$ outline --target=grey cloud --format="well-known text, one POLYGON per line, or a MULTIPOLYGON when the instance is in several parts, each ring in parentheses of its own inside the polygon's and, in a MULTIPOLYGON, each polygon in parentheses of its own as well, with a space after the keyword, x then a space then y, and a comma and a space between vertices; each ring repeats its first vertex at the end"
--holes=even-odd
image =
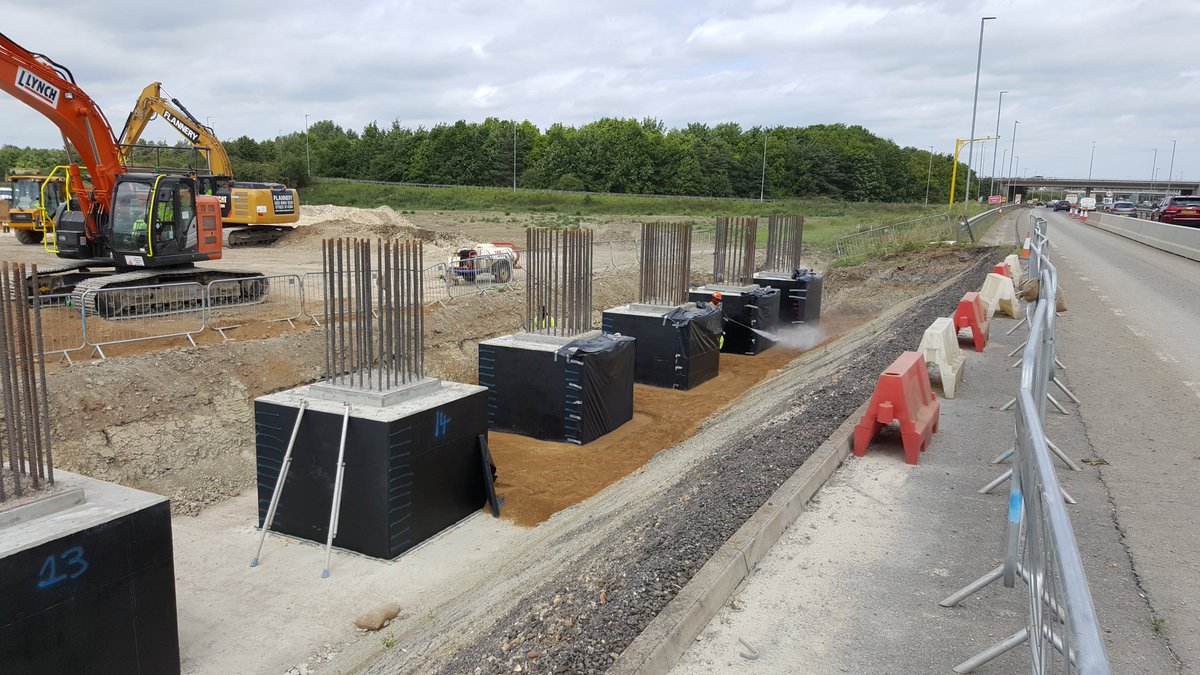
MULTIPOLYGON (((215 0, 181 14, 179 6, 78 0, 41 7, 28 2, 6 9, 4 31, 11 37, 68 65, 119 128, 141 87, 156 79, 228 139, 244 134, 264 138, 302 129, 305 114, 357 129, 373 120, 417 126, 492 116, 580 124, 605 116, 658 117, 670 126, 731 121, 747 126, 844 122, 861 125, 903 144, 951 152, 954 138, 968 136, 979 16, 999 16, 987 26, 976 135, 994 133, 996 92, 1006 88, 1000 148, 1007 148, 1013 119, 1021 119, 1016 152, 1023 166, 1045 175, 1085 175, 1092 141, 1097 140, 1095 175, 1150 176, 1151 148, 1158 147, 1161 173, 1166 174, 1171 137, 1179 141, 1175 170, 1200 175, 1200 127, 1194 118, 1197 53, 1191 27, 1200 19, 1200 7, 1186 0, 1135 3, 1101 0, 977 2, 935 1, 796 2, 788 0, 617 0, 584 2, 459 0, 436 3, 299 0, 282 4, 215 0)), ((17 101, 0 97, 0 142, 52 146, 59 142, 57 130, 17 101)), ((171 129, 155 127, 150 137, 176 141, 171 129)))

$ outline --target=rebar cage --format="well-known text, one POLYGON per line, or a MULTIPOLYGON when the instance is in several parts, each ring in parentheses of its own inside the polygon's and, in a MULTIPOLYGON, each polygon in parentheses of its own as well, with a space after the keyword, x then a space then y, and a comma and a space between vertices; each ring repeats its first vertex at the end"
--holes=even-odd
POLYGON ((363 389, 388 390, 423 379, 424 326, 423 307, 423 248, 421 240, 375 240, 351 238, 323 239, 324 294, 325 380, 337 385, 363 389))
POLYGON ((529 228, 527 232, 526 295, 526 310, 525 331, 532 333, 561 336, 578 335, 591 329, 592 319, 593 255, 593 231, 585 228, 556 229, 552 228, 529 228))
POLYGON ((755 265, 755 257, 757 238, 757 217, 717 217, 716 224, 714 254, 713 283, 718 284, 743 285, 752 283, 755 265))
POLYGON ((640 258, 640 272, 638 302, 644 304, 671 306, 685 302, 690 283, 692 226, 688 224, 644 223, 641 227, 640 258))

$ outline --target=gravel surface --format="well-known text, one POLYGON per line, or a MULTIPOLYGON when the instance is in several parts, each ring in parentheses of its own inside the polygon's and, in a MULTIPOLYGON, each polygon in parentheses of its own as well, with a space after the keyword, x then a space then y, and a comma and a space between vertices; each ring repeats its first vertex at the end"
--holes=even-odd
POLYGON ((983 273, 996 261, 992 249, 980 249, 980 259, 961 279, 897 319, 868 346, 850 355, 830 379, 797 391, 796 396, 775 408, 759 426, 720 453, 702 462, 690 476, 645 505, 644 516, 620 541, 612 541, 527 596, 518 607, 496 623, 491 632, 459 652, 440 673, 597 673, 605 671, 711 556, 872 392, 877 377, 902 351, 915 349, 925 329, 935 318, 951 313, 964 292, 976 290, 983 273))

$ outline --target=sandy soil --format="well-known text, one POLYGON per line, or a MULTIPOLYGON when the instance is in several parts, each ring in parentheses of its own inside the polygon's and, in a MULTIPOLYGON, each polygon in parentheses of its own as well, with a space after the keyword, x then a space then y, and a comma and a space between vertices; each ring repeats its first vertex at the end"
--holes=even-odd
MULTIPOLYGON (((497 480, 497 492, 506 499, 503 517, 525 526, 536 525, 561 510, 585 500, 609 485, 637 470, 656 453, 691 436, 699 426, 716 421, 716 415, 741 395, 775 374, 805 350, 796 347, 777 346, 757 356, 722 354, 720 376, 691 390, 678 391, 636 384, 634 388, 634 418, 618 429, 584 446, 541 441, 511 434, 493 432, 489 433, 489 445, 497 466, 502 468, 497 480)), ((820 329, 807 338, 810 346, 817 346, 861 324, 863 319, 826 316, 820 329)))

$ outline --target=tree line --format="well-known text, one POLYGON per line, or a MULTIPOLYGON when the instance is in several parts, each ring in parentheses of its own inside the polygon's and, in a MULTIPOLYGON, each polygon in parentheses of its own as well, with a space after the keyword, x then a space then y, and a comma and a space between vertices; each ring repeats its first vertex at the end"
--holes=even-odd
MULTIPOLYGON (((463 121, 413 129, 394 122, 386 128, 372 122, 360 131, 344 128, 329 120, 319 121, 303 131, 259 141, 245 135, 224 143, 238 179, 279 181, 303 189, 315 176, 433 184, 508 187, 528 188, 617 193, 759 198, 828 198, 847 201, 924 202, 928 188, 930 204, 948 201, 952 168, 951 156, 899 145, 856 125, 833 124, 744 128, 734 123, 666 129, 661 121, 607 118, 579 126, 555 124, 544 130, 531 123, 489 118, 481 122, 463 121)), ((48 169, 62 162, 63 151, 0 146, 0 173, 20 168, 48 169)), ((182 142, 137 151, 133 164, 154 168, 196 166, 203 161, 182 142)), ((963 200, 967 168, 960 161, 956 199, 963 200)))

